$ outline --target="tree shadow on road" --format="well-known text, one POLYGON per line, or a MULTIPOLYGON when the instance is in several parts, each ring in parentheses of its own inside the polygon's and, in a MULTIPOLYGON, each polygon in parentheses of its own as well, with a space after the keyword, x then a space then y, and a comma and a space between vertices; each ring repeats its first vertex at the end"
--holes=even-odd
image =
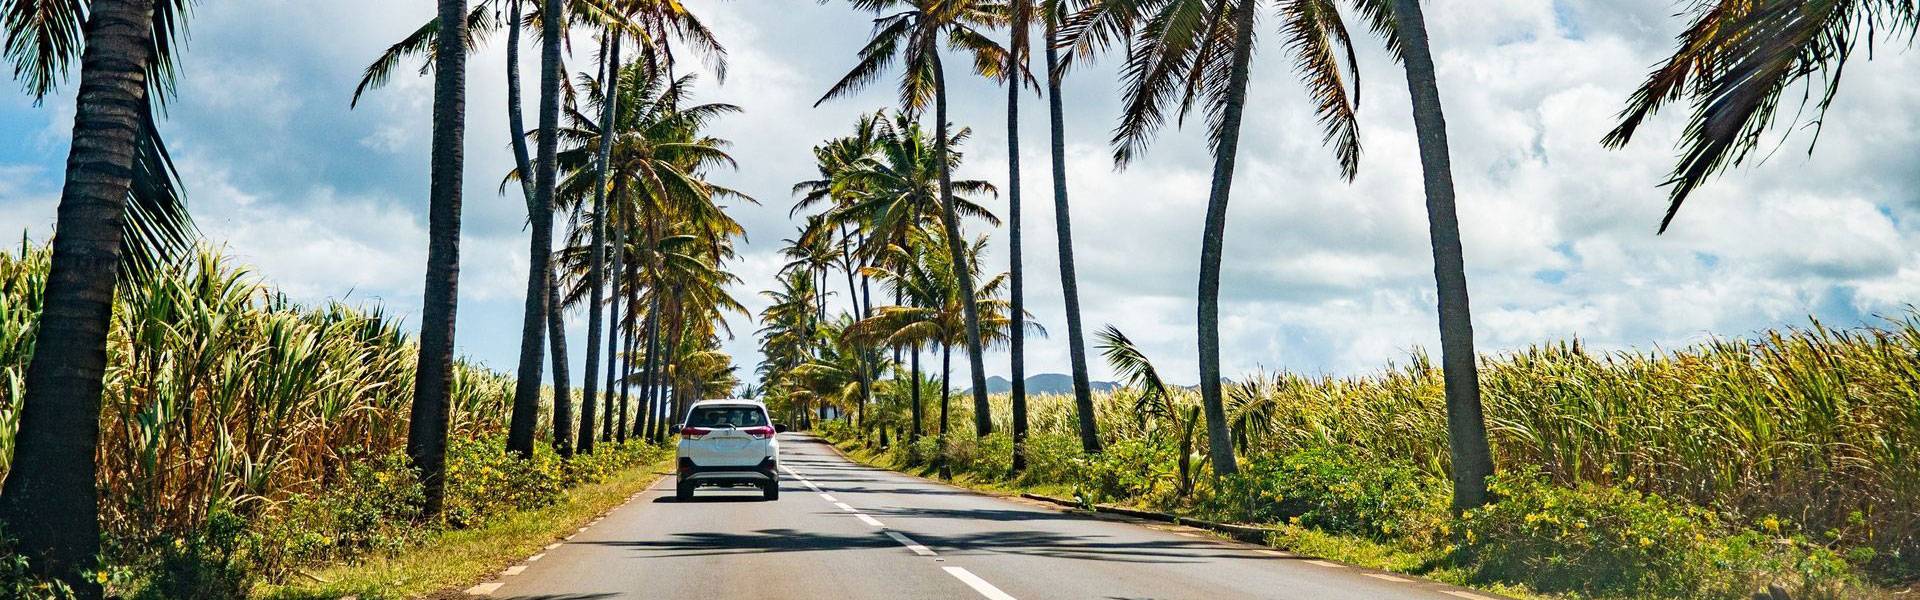
MULTIPOLYGON (((1257 559, 1253 555, 1201 540, 1154 540, 1114 541, 1103 535, 1076 535, 1031 531, 1002 531, 945 536, 909 532, 916 541, 943 554, 1007 554, 1068 559, 1142 563, 1197 563, 1220 559, 1257 559)), ((879 533, 839 534, 775 528, 743 533, 715 532, 678 533, 667 539, 593 541, 579 543, 631 549, 644 558, 667 558, 801 552, 824 552, 870 549, 889 549, 905 551, 900 544, 879 533)))

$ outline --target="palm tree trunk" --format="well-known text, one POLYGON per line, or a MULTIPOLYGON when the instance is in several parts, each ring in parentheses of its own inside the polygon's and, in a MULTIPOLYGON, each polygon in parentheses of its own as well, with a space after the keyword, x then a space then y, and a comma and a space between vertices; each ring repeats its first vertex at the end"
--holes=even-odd
POLYGON ((1493 470, 1480 398, 1468 292, 1451 171, 1446 126, 1422 10, 1417 0, 1397 0, 1395 6, 1396 26, 1401 39, 1423 171, 1437 291, 1454 490, 1452 507, 1457 511, 1480 506, 1488 502, 1487 481, 1493 470))
POLYGON ((950 380, 952 349, 950 345, 944 342, 941 344, 943 357, 942 364, 940 412, 940 426, 939 435, 944 439, 949 430, 949 412, 951 384, 950 380))
POLYGON ((911 401, 912 423, 910 427, 910 442, 917 442, 922 432, 922 425, 924 412, 920 386, 920 348, 916 345, 911 350, 911 380, 909 384, 911 389, 911 401))
POLYGON ((937 125, 936 129, 935 160, 939 167, 940 189, 942 200, 942 218, 950 254, 961 290, 969 362, 975 411, 975 427, 977 435, 984 437, 992 432, 991 410, 987 395, 981 337, 972 271, 966 260, 965 250, 966 242, 962 236, 952 191, 952 180, 948 158, 948 115, 944 68, 935 51, 934 56, 935 96, 937 125))
POLYGON ((1091 393, 1091 386, 1082 327, 1072 237, 1065 161, 1064 116, 1060 79, 1063 75, 1054 43, 1057 35, 1057 23, 1050 15, 1046 21, 1046 41, 1047 80, 1056 225, 1062 291, 1064 299, 1075 404, 1083 453, 1099 454, 1101 446, 1091 393))
POLYGON ((532 171, 532 165, 525 137, 519 58, 521 19, 520 6, 523 1, 536 2, 540 0, 508 0, 506 4, 508 11, 508 26, 506 48, 507 72, 507 94, 510 141, 520 179, 521 188, 530 211, 534 200, 533 182, 529 176, 532 171))
POLYGON ((612 136, 608 134, 615 109, 620 69, 621 36, 613 35, 602 79, 605 86, 602 115, 600 121, 603 134, 597 158, 597 181, 595 189, 590 238, 589 290, 589 317, 580 430, 577 443, 579 453, 592 453, 594 442, 593 430, 598 400, 598 375, 602 335, 605 325, 603 317, 606 222, 606 195, 609 176, 607 169, 610 158, 612 136))
MULTIPOLYGON (((871 399, 871 387, 869 379, 869 368, 866 358, 866 352, 856 344, 849 344, 855 353, 855 360, 861 396, 858 401, 856 419, 856 426, 863 428, 867 426, 866 405, 871 399)), ((868 315, 868 309, 862 306, 860 290, 856 285, 855 271, 856 267, 844 244, 841 249, 846 272, 849 292, 849 300, 852 305, 851 310, 864 317, 868 315)), ((845 238, 845 227, 842 225, 842 237, 845 238)))
MULTIPOLYGON (((649 319, 650 324, 646 331, 646 357, 642 377, 643 385, 642 389, 643 403, 648 406, 648 410, 658 414, 663 401, 664 384, 660 375, 664 364, 659 358, 660 350, 659 322, 649 319)), ((650 302, 649 315, 657 314, 659 309, 658 295, 650 302)))
POLYGON ((620 331, 623 321, 620 309, 622 297, 621 284, 626 282, 624 260, 626 252, 625 229, 617 219, 618 213, 614 206, 624 197, 625 180, 615 180, 607 206, 608 226, 612 228, 612 238, 611 281, 608 286, 609 322, 606 382, 606 396, 603 401, 603 410, 600 441, 610 441, 612 437, 612 425, 619 358, 620 331))
POLYGON ((1249 77, 1255 2, 1241 2, 1234 10, 1235 42, 1216 150, 1216 156, 1204 228, 1198 296, 1198 339, 1202 403, 1207 419, 1210 454, 1216 477, 1238 473, 1222 397, 1218 311, 1220 269, 1223 251, 1226 216, 1249 77))
MULTIPOLYGON (((616 441, 623 444, 627 441, 632 372, 632 361, 629 355, 620 362, 620 387, 618 415, 613 434, 616 441)), ((635 321, 632 307, 637 306, 638 285, 630 285, 627 291, 626 304, 629 308, 628 322, 622 344, 630 356, 640 331, 634 327, 635 321)), ((629 264, 628 281, 638 282, 638 269, 636 264, 629 264)), ((644 318, 651 320, 655 317, 650 311, 644 318)))
POLYGON ((651 430, 647 428, 657 419, 658 387, 657 375, 658 333, 659 322, 657 317, 659 301, 656 295, 650 302, 646 331, 645 361, 641 379, 642 383, 640 405, 643 409, 635 427, 636 435, 651 437, 651 430))
POLYGON ((538 416, 541 372, 547 321, 547 300, 552 250, 552 199, 556 174, 557 128, 560 88, 560 55, 563 33, 563 3, 556 0, 543 2, 542 93, 539 118, 540 127, 535 168, 535 200, 530 211, 530 263, 516 387, 507 443, 507 450, 523 458, 531 458, 538 416))
POLYGON ((1011 325, 1010 338, 1011 369, 1012 455, 1010 471, 1017 473, 1025 470, 1027 461, 1025 446, 1028 432, 1024 357, 1024 272, 1022 264, 1022 233, 1019 107, 1023 68, 1022 62, 1027 35, 1029 5, 1026 0, 1013 0, 1012 40, 1007 57, 1007 113, 1009 177, 1008 192, 1011 325))
POLYGON ((413 399, 409 419, 408 456, 423 485, 422 513, 430 519, 438 516, 444 505, 445 454, 451 406, 461 222, 465 75, 465 0, 440 0, 439 7, 441 23, 458 23, 436 39, 433 151, 429 206, 429 242, 427 271, 423 296, 422 325, 413 399))
POLYGON ((146 67, 153 61, 153 3, 133 0, 93 0, 87 23, 74 128, 53 241, 53 255, 35 342, 35 360, 29 362, 11 470, 0 496, 0 520, 39 573, 59 577, 84 598, 100 597, 99 584, 80 572, 93 566, 100 550, 96 450, 107 354, 106 344, 125 231, 125 209, 147 97, 146 67))
POLYGON ((570 458, 573 453, 573 401, 570 388, 570 377, 568 372, 563 305, 560 298, 558 283, 558 274, 549 270, 548 328, 553 372, 552 383, 553 390, 552 445, 557 454, 564 458, 570 458))

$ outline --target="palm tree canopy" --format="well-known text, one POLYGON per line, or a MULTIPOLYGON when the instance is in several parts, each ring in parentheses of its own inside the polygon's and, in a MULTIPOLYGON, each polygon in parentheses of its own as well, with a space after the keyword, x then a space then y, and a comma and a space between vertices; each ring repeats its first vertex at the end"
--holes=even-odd
POLYGON ((883 15, 875 19, 868 43, 860 50, 857 64, 830 88, 814 105, 851 93, 877 80, 895 62, 903 68, 898 90, 902 108, 910 113, 918 113, 932 101, 935 92, 936 70, 941 63, 938 54, 942 44, 970 55, 976 73, 989 78, 1001 77, 1007 65, 1006 50, 981 31, 1003 26, 1008 22, 1010 9, 1004 4, 979 0, 850 0, 856 9, 883 15))
POLYGON ((1664 233, 1687 198, 1711 177, 1750 158, 1776 117, 1783 92, 1798 85, 1808 86, 1800 104, 1813 103, 1812 123, 1817 131, 1837 93, 1844 66, 1861 40, 1871 48, 1880 35, 1912 43, 1920 22, 1920 6, 1909 0, 1713 0, 1694 4, 1692 24, 1677 37, 1678 49, 1663 63, 1656 66, 1619 115, 1619 124, 1601 140, 1609 148, 1627 145, 1646 119, 1668 103, 1685 99, 1692 105, 1690 120, 1679 141, 1680 157, 1664 185, 1670 187, 1669 206, 1658 229, 1664 233))
MULTIPOLYGON (((1218 144, 1228 92, 1227 81, 1237 41, 1232 13, 1240 0, 1053 0, 1048 10, 1063 22, 1061 45, 1073 50, 1067 56, 1089 56, 1120 44, 1126 45, 1122 118, 1113 135, 1115 162, 1124 165, 1139 157, 1170 115, 1180 123, 1196 108, 1207 114, 1209 138, 1218 144)), ((1360 146, 1357 117, 1360 89, 1359 71, 1351 37, 1334 0, 1276 0, 1284 46, 1315 105, 1325 144, 1332 146, 1343 176, 1350 180, 1357 174, 1360 146)), ((1390 0, 1348 0, 1370 29, 1383 38, 1391 52, 1399 49, 1390 0)))

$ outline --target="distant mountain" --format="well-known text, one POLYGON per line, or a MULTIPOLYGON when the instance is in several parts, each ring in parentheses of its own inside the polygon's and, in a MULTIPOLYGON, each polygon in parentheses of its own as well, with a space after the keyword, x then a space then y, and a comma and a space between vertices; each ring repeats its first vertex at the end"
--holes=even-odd
MULTIPOLYGON (((1071 375, 1055 373, 1032 375, 1026 379, 1026 391, 1030 394, 1069 394, 1073 392, 1073 384, 1071 375)), ((1011 380, 998 376, 988 377, 987 390, 993 394, 1011 392, 1011 380)), ((1095 391, 1107 391, 1118 388, 1118 384, 1108 381, 1092 381, 1089 386, 1095 391)))

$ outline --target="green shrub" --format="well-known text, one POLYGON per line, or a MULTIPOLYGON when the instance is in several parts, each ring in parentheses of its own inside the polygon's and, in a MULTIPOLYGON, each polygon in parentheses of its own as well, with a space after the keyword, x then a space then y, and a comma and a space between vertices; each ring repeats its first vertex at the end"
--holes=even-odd
POLYGON ((1147 499, 1171 494, 1177 484, 1175 467, 1177 451, 1169 444, 1162 444, 1148 438, 1131 438, 1113 441, 1100 454, 1090 458, 1084 478, 1090 489, 1084 491, 1097 499, 1147 499))
POLYGON ((451 440, 448 448, 446 497, 444 515, 449 526, 467 528, 481 524, 489 517, 508 511, 543 507, 558 501, 564 491, 561 461, 546 445, 537 445, 533 460, 522 460, 503 451, 504 444, 497 438, 451 440))
POLYGON ((416 524, 425 492, 404 455, 395 453, 350 466, 342 479, 318 494, 294 496, 258 522, 260 544, 254 559, 264 576, 277 579, 296 567, 371 552, 392 551, 421 538, 427 531, 416 524))
POLYGON ((1084 478, 1089 462, 1082 454, 1078 437, 1050 434, 1037 434, 1029 437, 1026 448, 1028 461, 1027 468, 1021 475, 1020 482, 1031 485, 1066 484, 1079 482, 1084 478))
POLYGON ((246 548, 257 539, 248 533, 246 519, 224 506, 216 506, 201 525, 184 537, 176 538, 172 544, 156 544, 158 551, 152 565, 146 569, 150 579, 132 597, 139 600, 167 600, 181 598, 194 598, 198 600, 244 600, 256 576, 256 571, 246 557, 246 548))
POLYGON ((949 469, 955 473, 968 473, 984 479, 1003 479, 1011 470, 1012 439, 1006 433, 994 433, 982 438, 951 434, 947 437, 944 455, 949 469))
POLYGON ((1258 455, 1249 460, 1240 473, 1222 479, 1201 509, 1223 519, 1242 522, 1295 524, 1340 534, 1359 535, 1378 540, 1398 538, 1427 543, 1439 538, 1448 517, 1448 492, 1445 481, 1427 475, 1411 465, 1387 462, 1364 463, 1330 450, 1316 449, 1281 455, 1258 455))
POLYGON ((1846 581, 1851 567, 1832 551, 1749 531, 1726 535, 1714 513, 1626 488, 1584 484, 1571 488, 1551 484, 1534 472, 1497 476, 1492 488, 1499 501, 1464 513, 1459 520, 1456 559, 1483 581, 1519 581, 1548 592, 1573 592, 1593 596, 1645 598, 1744 598, 1772 583, 1797 591, 1796 598, 1832 597, 1846 581))

